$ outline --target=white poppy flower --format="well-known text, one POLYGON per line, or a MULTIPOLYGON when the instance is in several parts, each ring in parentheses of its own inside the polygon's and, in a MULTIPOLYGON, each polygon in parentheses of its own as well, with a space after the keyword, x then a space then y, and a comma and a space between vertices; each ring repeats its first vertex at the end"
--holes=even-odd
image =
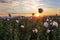
POLYGON ((21 28, 24 28, 24 25, 21 25, 21 28))
POLYGON ((49 24, 52 25, 52 22, 49 24))
POLYGON ((46 21, 49 21, 49 19, 46 19, 46 21))
POLYGON ((52 30, 50 30, 48 28, 47 33, 48 33, 52 30))
POLYGON ((49 24, 47 23, 49 22, 44 22, 44 27, 47 28, 49 24))
POLYGON ((33 30, 37 33, 38 31, 38 29, 33 30))
POLYGON ((31 30, 34 32, 36 30, 31 30))
POLYGON ((7 18, 7 21, 9 21, 9 18, 7 18))
POLYGON ((50 22, 52 21, 51 19, 50 22))
POLYGON ((17 23, 19 23, 19 20, 16 20, 17 23))
POLYGON ((54 26, 58 27, 58 23, 54 21, 53 22, 53 26, 54 26))

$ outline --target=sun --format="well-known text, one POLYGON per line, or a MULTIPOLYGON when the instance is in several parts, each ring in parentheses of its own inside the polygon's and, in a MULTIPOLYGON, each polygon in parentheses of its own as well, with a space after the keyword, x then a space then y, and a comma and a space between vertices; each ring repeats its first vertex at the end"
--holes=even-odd
POLYGON ((38 13, 35 14, 36 18, 37 17, 41 15, 38 13))

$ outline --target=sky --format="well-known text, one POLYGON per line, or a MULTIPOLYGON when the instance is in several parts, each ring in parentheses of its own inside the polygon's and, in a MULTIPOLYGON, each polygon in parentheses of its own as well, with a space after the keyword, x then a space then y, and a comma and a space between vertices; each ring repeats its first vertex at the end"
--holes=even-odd
POLYGON ((42 8, 44 11, 42 12, 48 14, 52 13, 50 14, 54 13, 52 14, 58 13, 59 15, 60 11, 60 0, 0 0, 0 12, 13 13, 31 13, 35 12, 33 13, 38 12, 38 8, 42 8))

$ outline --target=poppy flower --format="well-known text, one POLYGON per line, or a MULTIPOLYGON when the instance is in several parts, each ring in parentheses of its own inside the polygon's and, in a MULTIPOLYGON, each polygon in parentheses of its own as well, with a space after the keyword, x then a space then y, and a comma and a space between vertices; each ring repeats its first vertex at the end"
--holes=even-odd
POLYGON ((55 21, 53 21, 53 26, 54 26, 58 27, 58 23, 55 21))

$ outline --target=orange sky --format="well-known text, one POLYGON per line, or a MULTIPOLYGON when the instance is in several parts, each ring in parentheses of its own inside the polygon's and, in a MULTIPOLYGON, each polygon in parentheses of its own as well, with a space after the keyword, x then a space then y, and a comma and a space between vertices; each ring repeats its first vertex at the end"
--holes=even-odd
MULTIPOLYGON (((60 11, 53 11, 49 12, 45 11, 39 15, 43 16, 46 15, 46 16, 49 15, 56 15, 56 14, 60 15, 60 11)), ((32 16, 32 13, 12 13, 14 14, 10 14, 13 16, 32 16)), ((0 15, 1 16, 8 16, 8 13, 1 12, 0 15)), ((35 12, 36 15, 38 12, 35 12)))

